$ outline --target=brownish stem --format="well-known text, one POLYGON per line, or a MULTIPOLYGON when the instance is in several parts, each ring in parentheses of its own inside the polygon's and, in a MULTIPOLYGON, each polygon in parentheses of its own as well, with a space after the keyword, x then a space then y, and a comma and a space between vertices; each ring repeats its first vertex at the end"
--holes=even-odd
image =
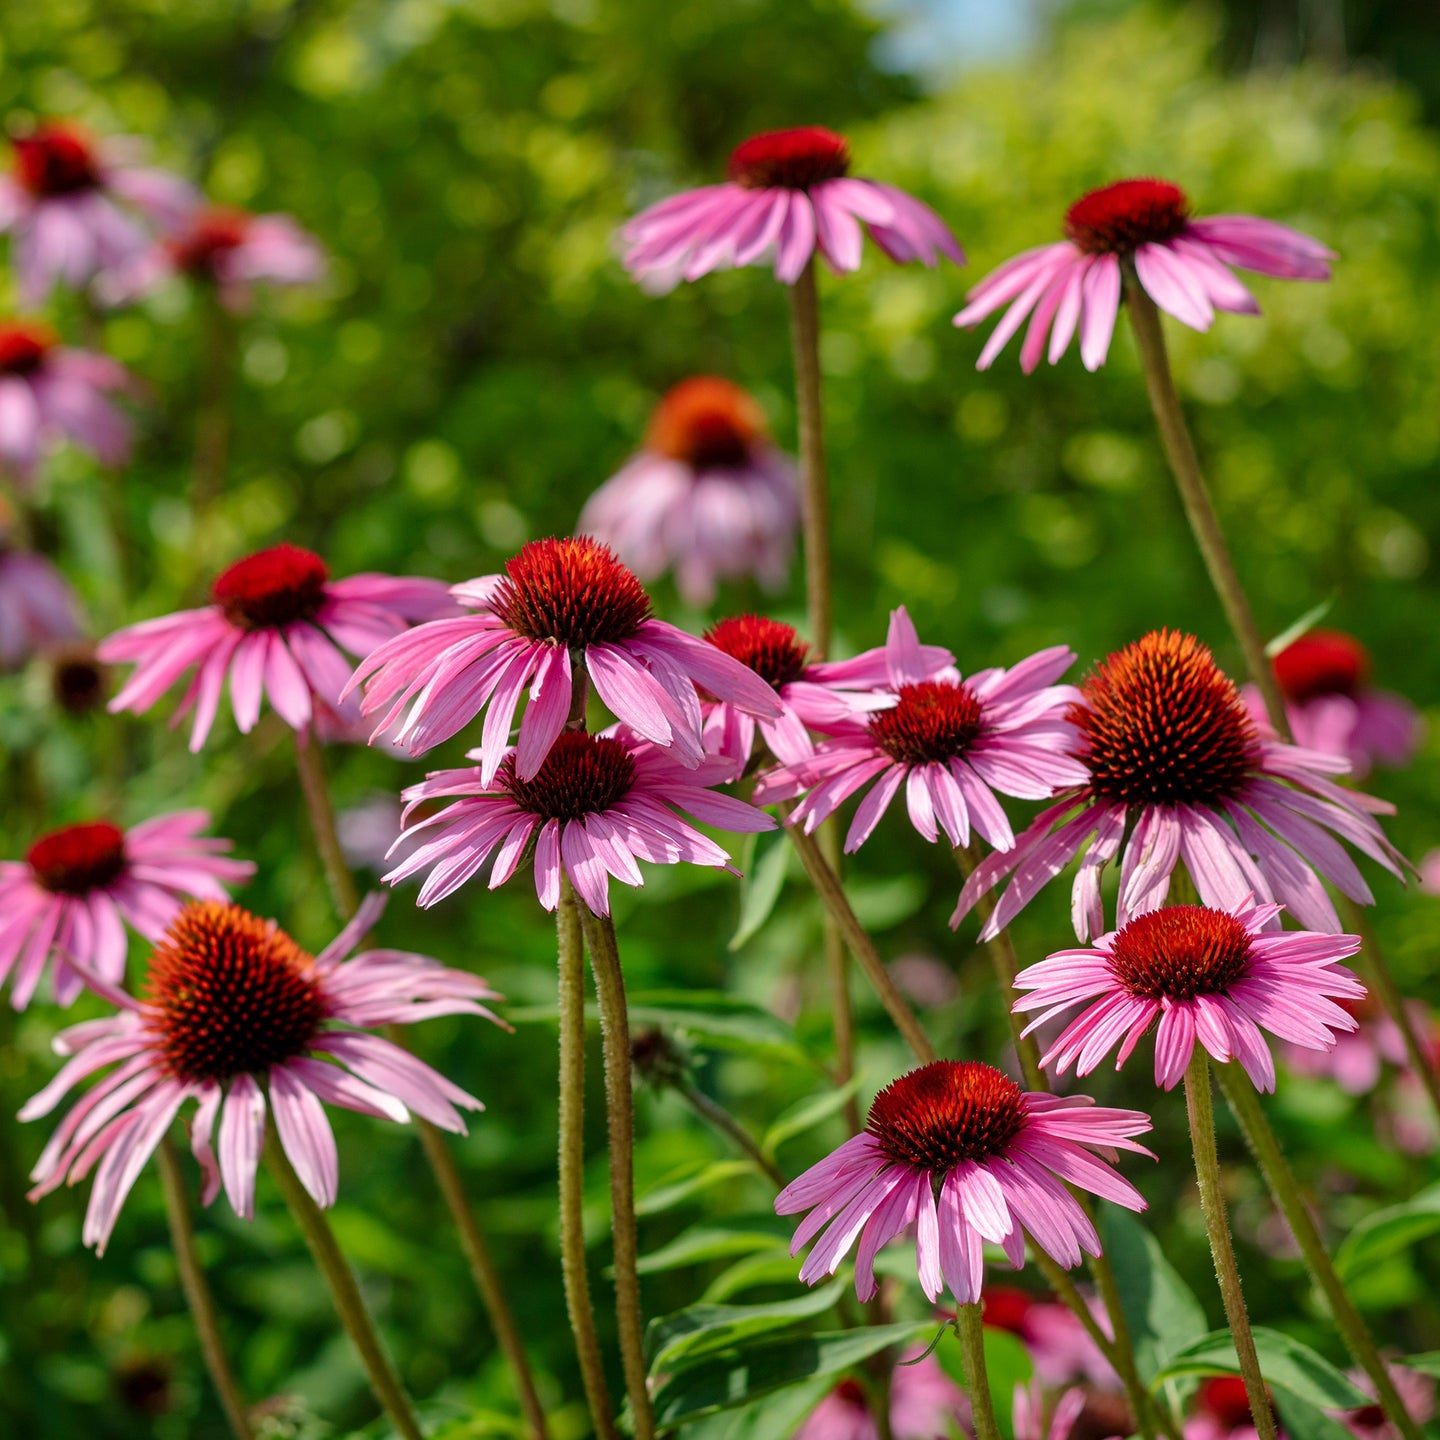
POLYGON ((345 920, 354 914, 359 904, 359 891, 341 845, 328 783, 322 746, 314 735, 304 736, 297 732, 295 736, 296 765, 315 842, 336 910, 345 920))
POLYGON ((676 1086, 678 1092, 698 1115, 726 1136, 770 1180, 777 1190, 783 1189, 786 1182, 778 1167, 743 1126, 724 1107, 688 1082, 682 1082, 676 1086))
MULTIPOLYGON (((837 1062, 835 1074, 836 1084, 843 1087, 849 1083, 855 1074, 855 1040, 853 1005, 850 988, 850 965, 843 935, 835 917, 827 906, 822 915, 823 940, 837 1062)), ((821 852, 837 877, 841 876, 843 859, 839 825, 832 819, 822 825, 818 831, 821 852)), ((852 1094, 844 1106, 845 1122, 851 1134, 858 1134, 861 1127, 858 1098, 852 1094)))
POLYGON ((804 542, 808 626, 814 659, 822 659, 829 649, 832 626, 832 608, 828 480, 826 468, 819 346, 819 323, 815 263, 813 257, 789 291, 790 295, 797 406, 797 423, 802 490, 804 542))

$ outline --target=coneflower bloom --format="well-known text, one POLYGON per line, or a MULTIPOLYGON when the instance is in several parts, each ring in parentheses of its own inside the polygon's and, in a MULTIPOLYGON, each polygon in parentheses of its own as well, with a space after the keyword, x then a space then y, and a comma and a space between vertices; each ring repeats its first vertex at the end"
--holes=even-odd
POLYGON ((482 766, 436 772, 404 792, 408 815, 427 802, 454 801, 403 833, 397 844, 414 846, 404 861, 384 877, 390 884, 422 871, 429 871, 417 903, 430 906, 469 881, 494 852, 489 889, 505 884, 532 852, 536 892, 545 909, 553 911, 559 903, 561 868, 594 914, 609 915, 609 877, 635 887, 644 884, 637 860, 660 864, 689 863, 730 869, 728 853, 685 821, 676 811, 733 832, 752 833, 775 828, 774 819, 752 805, 707 788, 730 780, 731 766, 714 758, 686 768, 672 754, 621 730, 601 735, 567 730, 556 739, 533 776, 521 777, 513 750, 505 753, 495 774, 487 780, 482 766), (414 844, 418 832, 433 828, 436 833, 424 843, 414 844))
POLYGON ((1079 940, 1104 932, 1100 873, 1119 854, 1121 861, 1117 925, 1164 903, 1175 866, 1183 861, 1205 905, 1232 910, 1252 899, 1281 902, 1306 929, 1338 933, 1342 927, 1320 877, 1359 903, 1373 903, 1370 890, 1337 836, 1400 876, 1404 862, 1373 817, 1393 807, 1342 788, 1328 778, 1349 769, 1345 760, 1277 742, 1260 732, 1236 688, 1200 641, 1175 631, 1153 631, 1100 663, 1082 685, 1083 699, 1070 713, 1083 738, 1078 757, 1090 770, 1089 782, 1042 812, 1009 852, 988 856, 967 879, 951 923, 956 926, 981 895, 1015 873, 981 934, 990 939, 1078 854, 1086 853, 1072 890, 1072 920, 1079 940))
MULTIPOLYGON (((1352 777, 1361 778, 1375 765, 1399 768, 1409 763, 1421 743, 1425 726, 1417 709, 1401 695, 1370 687, 1371 664, 1367 651, 1354 637, 1336 630, 1312 630, 1299 637, 1273 658, 1273 669, 1286 703, 1287 720, 1297 745, 1350 760, 1352 777)), ((1269 730, 1263 702, 1255 686, 1245 687, 1245 699, 1261 730, 1269 730)))
POLYGON ((1275 1090, 1275 1064, 1262 1030, 1312 1050, 1330 1050, 1337 1034, 1356 1030, 1357 1021, 1339 1002, 1363 999, 1366 990, 1351 971, 1338 964, 1361 947, 1357 936, 1273 929, 1282 906, 1266 904, 1240 907, 1234 912, 1194 905, 1169 906, 1140 914, 1115 932, 1099 937, 1091 947, 1061 951, 1019 973, 1014 987, 1031 992, 1014 1003, 1016 1013, 1039 1011, 1026 1033, 1083 1003, 1086 1007, 1040 1057, 1042 1067, 1062 1074, 1073 1064, 1078 1076, 1089 1075, 1118 1043, 1117 1070, 1123 1066, 1153 1024, 1155 1028, 1155 1081, 1168 1091, 1183 1077, 1197 1041, 1221 1065, 1237 1059, 1259 1090, 1275 1090))
MULTIPOLYGON (((962 1390, 947 1375, 933 1355, 925 1355, 921 1347, 911 1347, 892 1368, 888 1389, 889 1433, 893 1440, 934 1440, 938 1436, 966 1432, 971 1416, 970 1403, 962 1390)), ((825 1396, 794 1433, 791 1440, 881 1440, 867 1392, 856 1379, 846 1377, 825 1396)))
POLYGON ((857 850, 868 838, 903 784, 911 822, 924 838, 936 842, 942 829, 953 846, 968 845, 972 828, 995 849, 1005 851, 1015 844, 1012 828, 994 792, 1026 799, 1048 799, 1061 789, 1083 783, 1087 770, 1071 755, 1078 733, 1065 715, 1078 695, 1074 687, 1053 684, 1076 657, 1063 645, 1042 651, 1009 669, 986 669, 965 680, 955 671, 933 673, 925 663, 911 626, 892 627, 887 647, 889 707, 835 728, 835 735, 817 744, 814 755, 763 774, 755 792, 757 802, 774 803, 805 793, 790 819, 811 832, 859 789, 874 783, 854 815, 845 843, 846 852, 857 850))
POLYGON ((53 961, 51 986, 56 1002, 68 1007, 85 985, 71 960, 109 984, 123 983, 127 952, 126 923, 152 943, 158 939, 188 899, 226 899, 228 886, 244 883, 254 872, 254 864, 229 858, 230 841, 201 835, 211 820, 206 811, 194 810, 159 816, 126 829, 101 820, 73 824, 43 835, 32 844, 23 861, 0 861, 0 984, 13 975, 11 1002, 17 1010, 27 1006, 48 964, 53 961))
POLYGON ((67 439, 96 457, 104 466, 119 467, 129 458, 133 435, 132 423, 111 397, 136 390, 136 382, 125 368, 105 355, 61 345, 55 331, 35 321, 0 321, 0 470, 25 486, 33 484, 45 453, 67 439))
POLYGON ((955 325, 971 327, 1008 304, 1009 308, 981 352, 977 368, 986 369, 1029 317, 1030 321, 1020 353, 1022 369, 1031 373, 1045 354, 1055 365, 1079 329, 1082 364, 1093 372, 1106 360, 1120 303, 1123 275, 1130 271, 1156 305, 1193 329, 1207 331, 1217 310, 1256 314, 1260 306, 1229 267, 1287 279, 1328 280, 1334 253, 1306 235, 1271 221, 1242 214, 1193 219, 1189 200, 1180 188, 1164 180, 1141 178, 1120 181, 1085 194, 1068 209, 1064 240, 1023 252, 995 270, 968 293, 969 304, 955 316, 955 325))
POLYGON ((978 1301, 983 1277, 982 1242, 999 1244, 1014 1267, 1023 1266, 1025 1236, 1067 1269, 1079 1264, 1083 1253, 1101 1254, 1099 1237, 1065 1182, 1137 1211, 1147 1208, 1142 1195, 1107 1164, 1118 1149, 1150 1154, 1130 1138, 1151 1129, 1150 1118, 1138 1111, 1097 1107, 1088 1096, 1065 1097, 1024 1091, 1003 1073, 983 1063, 940 1060, 911 1071, 878 1093, 865 1129, 785 1188, 774 1202, 778 1215, 810 1211, 792 1239, 792 1256, 819 1236, 799 1275, 809 1285, 833 1273, 858 1240, 854 1289, 862 1302, 877 1293, 872 1266, 879 1248, 914 1224, 919 1280, 932 1302, 947 1288, 959 1305, 978 1301))
POLYGON ((100 297, 110 304, 125 304, 148 292, 169 275, 179 275, 213 288, 221 304, 235 313, 249 308, 256 283, 285 286, 314 284, 325 276, 326 257, 318 241, 286 214, 254 214, 234 207, 205 205, 197 209, 133 263, 103 277, 100 297))
POLYGON ((733 761, 737 777, 752 759, 757 729, 769 752, 784 763, 797 763, 815 753, 809 730, 829 732, 854 722, 858 715, 892 706, 896 698, 883 689, 891 681, 893 664, 913 664, 926 679, 953 669, 954 656, 941 646, 920 646, 907 612, 902 606, 891 614, 889 645, 864 652, 848 660, 810 663, 810 647, 790 625, 753 614, 724 618, 706 632, 705 639, 755 672, 772 687, 782 711, 778 719, 757 721, 754 716, 725 702, 702 699, 706 750, 733 761))
POLYGON ((948 227, 928 206, 889 184, 850 176, 850 147, 845 137, 819 126, 760 133, 737 146, 730 158, 727 182, 681 193, 645 210, 624 227, 625 265, 634 277, 667 288, 682 279, 693 281, 715 270, 772 262, 777 280, 792 285, 817 252, 837 274, 854 271, 861 265, 864 232, 896 263, 918 261, 933 267, 942 255, 963 266, 964 254, 948 227))
POLYGON ((76 124, 47 121, 26 135, 12 137, 16 165, 12 174, 0 177, 0 231, 10 231, 14 241, 14 258, 25 303, 33 307, 43 302, 57 281, 77 290, 106 270, 126 264, 144 251, 149 238, 137 215, 160 229, 177 223, 197 202, 195 189, 175 174, 133 164, 136 142, 119 139, 97 140, 76 124))
POLYGON ((591 496, 582 511, 577 530, 608 544, 641 581, 650 582, 673 569, 680 594, 690 605, 705 606, 713 601, 718 581, 750 576, 772 591, 784 584, 801 515, 793 463, 770 441, 759 405, 744 390, 723 378, 702 375, 680 382, 663 397, 654 411, 643 449, 591 496))
MULTIPOLYGON (((1119 1391, 1122 1387, 1120 1379, 1078 1317, 1067 1306, 1009 1285, 986 1285, 981 1301, 983 1324, 1007 1331, 1022 1341, 1033 1364, 1037 1379, 1049 1387, 1068 1386, 1080 1380, 1103 1390, 1119 1391)), ((1107 1336, 1112 1326, 1098 1299, 1086 1297, 1093 1315, 1107 1336)))
POLYGON ((80 601, 62 573, 44 556, 9 545, 0 529, 0 667, 11 670, 46 648, 76 640, 83 632, 80 601))
POLYGON ((109 676, 107 670, 95 659, 93 642, 76 640, 63 642, 45 648, 44 658, 49 670, 51 698, 58 707, 70 715, 81 716, 92 714, 103 707, 109 692, 109 676))
POLYGON ((255 727, 265 696, 289 727, 304 734, 329 711, 338 723, 358 724, 359 704, 342 698, 352 667, 344 653, 361 658, 414 623, 457 610, 443 582, 425 578, 362 574, 331 581, 325 561, 309 550, 285 543, 238 560, 213 582, 210 605, 142 622, 112 634, 98 645, 98 658, 108 663, 133 662, 136 667, 108 709, 143 713, 192 666, 196 670, 172 723, 194 710, 189 749, 197 753, 210 732, 227 676, 234 719, 243 734, 255 727))
POLYGON ((472 1014, 500 1023, 482 1002, 498 998, 479 977, 444 967, 428 957, 387 949, 350 954, 379 917, 384 903, 372 895, 345 928, 317 957, 306 954, 283 929, 236 906, 209 901, 187 904, 156 946, 141 999, 103 986, 122 1013, 61 1031, 54 1048, 69 1059, 52 1081, 20 1110, 22 1121, 47 1115, 80 1081, 112 1065, 118 1066, 79 1099, 56 1129, 32 1172, 32 1200, 96 1171, 82 1237, 102 1254, 127 1194, 186 1101, 197 1101, 188 1139, 204 1176, 202 1201, 209 1205, 223 1187, 236 1215, 252 1219, 256 1177, 269 1111, 281 1145, 308 1192, 323 1207, 335 1203, 339 1155, 322 1102, 403 1123, 413 1113, 448 1131, 465 1133, 461 1110, 483 1109, 479 1101, 372 1029, 445 1015, 472 1014))
POLYGON ((1216 1375, 1203 1380, 1196 1391, 1193 1410, 1184 1420, 1182 1428, 1183 1440, 1257 1440, 1257 1432, 1244 1380, 1239 1375, 1216 1375))
MULTIPOLYGON (((1334 1047, 1324 1052, 1288 1043, 1281 1048, 1282 1059, 1292 1072, 1314 1078, 1331 1078, 1345 1093, 1358 1096, 1369 1093, 1379 1085, 1386 1064, 1400 1071, 1409 1066, 1408 1055, 1401 1030, 1371 995, 1364 998, 1339 1002, 1357 1023, 1353 1032, 1336 1035, 1334 1047)), ((1420 1001, 1406 1001, 1406 1010, 1412 1029, 1425 1047, 1434 1050, 1440 1037, 1429 1007, 1420 1001)))
MULTIPOLYGON (((1386 1362, 1386 1369, 1406 1411, 1417 1425, 1426 1427, 1436 1414, 1436 1381, 1434 1377, 1403 1364, 1386 1362)), ((1401 1432, 1377 1402, 1359 1409, 1328 1412, 1344 1425, 1357 1440, 1398 1440, 1401 1432)), ((1371 1395, 1375 1393, 1374 1381, 1363 1370, 1350 1371, 1347 1378, 1361 1391, 1371 1395)))
POLYGON ((529 701, 519 728, 513 766, 520 781, 533 779, 570 715, 574 666, 582 663, 600 698, 624 724, 655 744, 674 748, 684 763, 698 766, 703 756, 697 686, 764 719, 780 715, 772 690, 750 670, 702 640, 652 616, 650 598, 638 580, 605 545, 587 537, 532 541, 507 563, 504 572, 452 586, 452 594, 476 613, 423 625, 375 649, 358 668, 349 686, 365 682, 364 714, 384 710, 375 731, 418 755, 456 734, 483 710, 488 710, 477 754, 486 787, 510 753, 510 735, 522 694, 529 686, 529 701))
POLYGON ((1086 1406, 1086 1393, 1078 1387, 1067 1389, 1057 1397, 1047 1426, 1045 1396, 1038 1376, 1028 1386, 1017 1383, 1013 1390, 1012 1425, 1015 1440, 1067 1440, 1086 1406))

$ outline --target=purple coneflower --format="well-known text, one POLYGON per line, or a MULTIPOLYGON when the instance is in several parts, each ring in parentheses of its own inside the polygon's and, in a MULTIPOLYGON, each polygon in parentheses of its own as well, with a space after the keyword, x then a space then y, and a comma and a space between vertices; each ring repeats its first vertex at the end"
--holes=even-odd
POLYGON ((13 547, 0 528, 0 668, 14 669, 38 652, 77 640, 83 632, 80 601, 65 577, 44 555, 13 547))
MULTIPOLYGON (((900 1357, 891 1372, 888 1389, 889 1433, 893 1440, 934 1440, 938 1436, 966 1432, 971 1415, 969 1402, 963 1391, 950 1379, 933 1355, 924 1355, 921 1347, 914 1347, 900 1357)), ((791 1440, 881 1440, 867 1392, 858 1380, 846 1377, 825 1396, 794 1433, 791 1440)))
POLYGON ((1143 178, 1116 182, 1083 195, 1066 213, 1065 240, 1024 252, 995 270, 968 293, 969 304, 955 316, 955 325, 972 326, 1009 303, 1009 309, 983 348, 977 368, 986 369, 1029 316, 1030 322, 1021 350, 1021 367, 1029 374, 1047 351, 1050 364, 1058 363, 1079 328, 1081 361, 1092 372, 1106 360, 1118 312, 1124 268, 1132 265, 1136 279, 1157 306, 1196 330, 1207 331, 1217 310, 1255 314, 1260 306, 1231 271, 1232 266, 1280 278, 1327 280, 1335 254, 1312 238, 1271 221, 1241 214, 1192 219, 1189 200, 1180 188, 1163 180, 1143 178))

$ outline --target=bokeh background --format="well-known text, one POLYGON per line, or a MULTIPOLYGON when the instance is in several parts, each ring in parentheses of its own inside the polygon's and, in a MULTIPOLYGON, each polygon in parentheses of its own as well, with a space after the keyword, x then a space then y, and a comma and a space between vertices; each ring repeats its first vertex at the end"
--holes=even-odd
MULTIPOLYGON (((1264 318, 1222 317, 1208 336, 1170 327, 1177 378, 1261 624, 1275 634, 1318 603, 1372 649, 1377 680, 1433 713, 1432 739, 1412 770, 1373 783, 1400 807, 1391 833, 1414 858, 1440 842, 1440 238, 1440 28, 1430 7, 1414 3, 1014 4, 983 0, 876 9, 837 0, 52 0, 0 6, 0 114, 78 116, 98 131, 139 134, 218 201, 295 214, 334 258, 325 286, 269 299, 241 326, 222 549, 232 557, 285 538, 321 550, 337 575, 367 568, 461 579, 495 570, 525 539, 569 530, 586 495, 634 449, 657 394, 695 370, 729 375, 758 395, 782 444, 794 443, 785 295, 762 269, 721 275, 658 299, 640 294, 617 264, 613 232, 640 205, 718 174, 731 146, 755 130, 819 122, 849 133, 858 170, 914 190, 947 218, 970 254, 969 270, 894 268, 872 248, 858 276, 821 282, 840 628, 846 648, 877 644, 898 602, 969 671, 1063 641, 1091 661, 1159 623, 1191 628, 1238 668, 1165 472, 1127 332, 1095 376, 1074 357, 1024 379, 1012 349, 978 375, 979 337, 950 327, 967 285, 1015 250, 1056 237, 1064 207, 1084 189, 1126 174, 1157 173, 1184 185, 1199 209, 1262 213, 1320 236, 1342 255, 1331 285, 1258 284, 1264 318)), ((0 1433, 59 1437, 222 1436, 183 1305, 153 1173, 139 1184, 103 1262, 80 1246, 83 1193, 26 1205, 22 1192, 46 1127, 0 1123, 0 1433)), ((418 1036, 424 1053, 490 1105, 458 1150, 564 1437, 585 1433, 559 1289, 554 1210, 553 931, 519 880, 499 895, 461 895, 422 915, 402 889, 384 923, 387 938, 485 973, 510 997, 516 1034, 442 1020, 418 1036)), ((201 803, 262 871, 243 899, 317 946, 335 927, 278 725, 241 740, 226 717, 198 759, 158 721, 60 715, 39 667, 0 677, 4 855, 61 821, 201 803)), ((763 925, 731 946, 749 892, 724 875, 670 869, 616 900, 630 989, 692 1045, 698 1080, 763 1133, 789 1106, 825 1089, 818 908, 793 876, 763 925)), ((195 540, 188 498, 203 318, 173 292, 103 322, 103 345, 147 380, 136 461, 119 476, 63 454, 38 498, 39 541, 81 588, 97 636, 185 601, 195 540)), ((334 1217, 410 1385, 451 1438, 509 1434, 510 1390, 410 1133, 341 1114, 342 1198, 334 1217)), ((259 1219, 246 1226, 219 1204, 201 1222, 201 1240, 246 1390, 274 1402, 274 1435, 344 1435, 374 1412, 279 1198, 262 1188, 259 1219)), ((695 1301, 713 1282, 793 1295, 766 1192, 671 1096, 646 1097, 641 1115, 642 1252, 691 1244, 645 1280, 651 1314, 695 1301)), ((890 954, 932 987, 931 1031, 953 1054, 997 1055, 1004 1027, 972 938, 946 929, 957 883, 949 859, 895 818, 852 868, 857 907, 890 954)), ((1275 1114, 1335 1234, 1435 1178, 1431 1162, 1397 1153, 1370 1107, 1313 1081, 1283 1085, 1275 1114)), ((1232 1198, 1254 1313, 1340 1358, 1248 1168, 1231 1167, 1232 1198)), ((1155 1103, 1162 1166, 1137 1170, 1166 1252, 1220 1320, 1173 1095, 1155 1103)), ((1423 1244, 1366 1274, 1362 1295, 1386 1341, 1408 1352, 1440 1349, 1440 1249, 1423 1244)), ((1378 930, 1407 989, 1433 998, 1440 901, 1376 875, 1378 930)), ((0 1015, 0 1113, 9 1114, 52 1073, 53 1011, 0 1015)), ((378 753, 331 753, 341 807, 381 804, 421 771, 378 753)), ((856 987, 864 1027, 862 1099, 905 1066, 881 1016, 856 987)), ((1015 927, 1024 960, 1066 943, 1064 896, 1051 894, 1015 927)), ((603 1117, 594 1110, 592 1198, 597 1267, 607 1247, 603 1117)), ((799 619, 799 583, 776 601, 736 588, 721 603, 799 619)), ((792 1174, 838 1136, 834 1120, 779 1149, 792 1174)), ((669 619, 701 625, 661 584, 656 601, 669 619)))

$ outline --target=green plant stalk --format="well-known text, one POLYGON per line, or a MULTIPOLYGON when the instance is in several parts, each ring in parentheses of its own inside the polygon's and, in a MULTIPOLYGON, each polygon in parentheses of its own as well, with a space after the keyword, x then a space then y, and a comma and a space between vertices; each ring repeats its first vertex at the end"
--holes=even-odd
POLYGON ((342 918, 348 920, 359 906, 359 891, 340 842, 327 776, 322 746, 313 733, 303 736, 297 731, 294 736, 296 765, 315 843, 335 908, 342 918))
POLYGON ((795 283, 788 288, 791 306, 791 331, 795 373, 798 442, 802 492, 802 509, 808 626, 814 659, 824 659, 831 643, 832 607, 828 478, 826 469, 819 347, 819 322, 815 262, 812 256, 795 283))
POLYGON ((267 1125, 264 1154, 267 1165, 331 1293, 340 1319, 357 1352, 376 1398, 402 1440, 424 1440, 413 1406, 386 1352, 350 1268, 321 1209, 306 1190, 283 1151, 272 1123, 267 1125))
POLYGON ((729 1139, 771 1182, 777 1190, 783 1189, 786 1182, 776 1163, 766 1155, 754 1138, 724 1107, 688 1082, 680 1082, 675 1087, 678 1092, 699 1116, 729 1139))
POLYGON ((967 1390, 971 1404, 976 1440, 1000 1440, 1000 1434, 994 1411, 984 1352, 983 1325, 980 1306, 974 1303, 959 1306, 956 1322, 956 1333, 960 1343, 967 1390))
POLYGON ((1198 1187, 1219 1286, 1259 1440, 1276 1440, 1276 1429, 1249 1322, 1232 1245, 1221 1182, 1214 1125, 1209 1066, 1206 1051, 1197 1042, 1185 1074, 1185 1092, 1198 1187))
POLYGON ((557 910, 559 993, 559 1217, 562 1270, 568 1314, 592 1421, 600 1440, 618 1440, 598 1337, 588 1277, 583 1220, 584 1198, 584 1155, 585 1003, 584 952, 578 902, 562 866, 560 900, 557 910))
POLYGON ((173 1141, 166 1135, 158 1148, 158 1159, 168 1224, 183 1290, 194 1321, 204 1361, 233 1435, 239 1440, 254 1440, 248 1415, 248 1409, 221 1338, 219 1318, 214 1299, 200 1263, 185 1183, 173 1141))
MULTIPOLYGON (((839 924, 828 907, 822 911, 822 932, 837 1062, 835 1079, 838 1086, 846 1086, 855 1074, 855 1041, 853 1005, 850 988, 850 962, 839 924)), ((832 818, 820 827, 818 833, 821 853, 837 877, 841 876, 843 859, 841 839, 837 821, 832 818)), ((858 1098, 853 1095, 845 1102, 844 1119, 851 1134, 858 1134, 861 1127, 858 1098)))
POLYGON ((644 1348, 644 1325, 638 1273, 638 1236, 634 1200, 634 1113, 631 1045, 623 977, 614 928, 609 916, 597 916, 580 900, 577 905, 595 980, 601 1019, 607 1102, 616 1305, 621 1355, 635 1440, 654 1440, 655 1424, 647 1385, 648 1369, 644 1348))
POLYGON ((1334 1322, 1353 1358, 1370 1378, 1382 1409, 1407 1440, 1421 1440, 1421 1431, 1406 1409, 1368 1329, 1338 1275, 1303 1198, 1300 1187, 1267 1120, 1253 1084, 1236 1063, 1216 1067, 1216 1077, 1271 1192, 1298 1243, 1311 1274, 1327 1299, 1334 1322))

